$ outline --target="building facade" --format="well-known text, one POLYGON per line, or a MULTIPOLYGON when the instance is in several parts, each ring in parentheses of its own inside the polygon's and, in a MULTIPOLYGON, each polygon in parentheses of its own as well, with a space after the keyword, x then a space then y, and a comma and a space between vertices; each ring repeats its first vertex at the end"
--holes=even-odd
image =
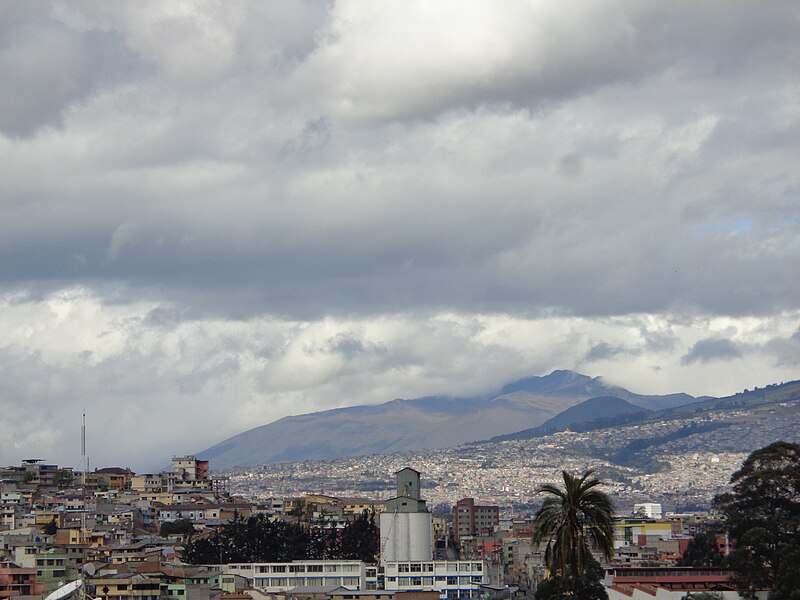
POLYGON ((432 514, 427 510, 426 501, 420 498, 420 472, 410 468, 404 468, 396 473, 397 497, 385 501, 385 511, 379 515, 381 563, 399 561, 431 561, 433 557, 433 535, 432 514))
POLYGON ((499 507, 494 505, 476 505, 473 498, 465 498, 458 501, 453 508, 453 531, 455 539, 459 542, 464 538, 482 535, 491 535, 499 525, 500 515, 499 507))
POLYGON ((385 590, 390 591, 438 591, 440 599, 455 600, 463 598, 477 598, 481 596, 480 586, 484 583, 484 566, 482 561, 399 561, 385 563, 385 590))
POLYGON ((366 589, 366 563, 354 560, 310 560, 278 563, 256 563, 234 564, 224 566, 222 581, 229 575, 244 577, 251 586, 266 593, 284 592, 296 587, 318 587, 339 586, 354 590, 366 589))

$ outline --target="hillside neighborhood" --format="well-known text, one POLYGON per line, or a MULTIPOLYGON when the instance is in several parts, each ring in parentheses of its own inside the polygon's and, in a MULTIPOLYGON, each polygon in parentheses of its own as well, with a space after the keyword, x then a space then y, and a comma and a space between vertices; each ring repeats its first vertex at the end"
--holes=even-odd
MULTIPOLYGON (((76 594, 106 600, 273 600, 308 599, 355 600, 495 598, 531 597, 551 576, 546 559, 546 541, 537 538, 537 523, 531 514, 511 514, 506 508, 471 497, 459 498, 449 506, 428 507, 426 478, 434 463, 401 468, 392 474, 395 488, 381 498, 310 493, 270 497, 232 489, 233 479, 213 473, 210 462, 186 456, 173 457, 170 471, 142 475, 117 466, 83 472, 34 459, 0 469, 0 599, 66 598, 76 594), (287 534, 295 537, 289 547, 280 545, 287 534)), ((690 592, 709 591, 737 598, 730 571, 723 566, 686 566, 698 535, 710 535, 721 565, 734 546, 718 513, 666 511, 658 502, 640 502, 613 516, 613 552, 603 564, 602 585, 612 600, 658 598, 678 600, 690 592)), ((341 475, 357 481, 359 474, 344 471, 341 475)), ((471 465, 476 477, 483 468, 471 465)))

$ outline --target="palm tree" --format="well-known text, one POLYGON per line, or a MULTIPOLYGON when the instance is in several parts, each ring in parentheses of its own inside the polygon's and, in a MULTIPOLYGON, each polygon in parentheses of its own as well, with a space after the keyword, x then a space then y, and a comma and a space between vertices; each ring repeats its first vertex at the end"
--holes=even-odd
POLYGON ((591 548, 597 548, 606 560, 610 560, 613 553, 613 504, 608 495, 596 488, 603 483, 593 475, 593 470, 588 470, 581 477, 562 471, 564 484, 563 488, 550 484, 544 484, 538 489, 538 493, 548 494, 542 506, 535 515, 534 521, 538 528, 535 539, 540 542, 546 540, 545 562, 553 575, 564 577, 570 575, 575 596, 579 595, 580 578, 586 571, 592 561, 591 548))

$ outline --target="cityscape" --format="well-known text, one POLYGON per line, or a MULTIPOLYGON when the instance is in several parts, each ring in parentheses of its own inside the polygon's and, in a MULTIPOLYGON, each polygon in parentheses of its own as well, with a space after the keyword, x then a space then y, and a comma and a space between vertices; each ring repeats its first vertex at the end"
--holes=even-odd
POLYGON ((0 5, 0 582, 0 600, 800 600, 800 1, 685 2, 510 0, 1 0, 0 5))

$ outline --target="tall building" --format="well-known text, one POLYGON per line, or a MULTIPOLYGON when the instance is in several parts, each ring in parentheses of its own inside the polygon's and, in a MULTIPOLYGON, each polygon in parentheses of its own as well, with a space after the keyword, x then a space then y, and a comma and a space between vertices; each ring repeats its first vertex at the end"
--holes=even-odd
POLYGON ((482 534, 492 534, 499 524, 499 507, 494 505, 476 505, 473 498, 465 498, 458 501, 453 508, 453 525, 454 535, 457 541, 482 534))
POLYGON ((197 460, 195 456, 190 455, 182 457, 172 457, 172 470, 178 481, 198 481, 207 479, 209 472, 209 461, 205 461, 197 460))
POLYGON ((420 473, 408 467, 396 472, 397 496, 387 501, 385 511, 380 514, 380 546, 382 563, 398 561, 431 561, 433 554, 432 516, 426 505, 426 501, 420 498, 420 473))

